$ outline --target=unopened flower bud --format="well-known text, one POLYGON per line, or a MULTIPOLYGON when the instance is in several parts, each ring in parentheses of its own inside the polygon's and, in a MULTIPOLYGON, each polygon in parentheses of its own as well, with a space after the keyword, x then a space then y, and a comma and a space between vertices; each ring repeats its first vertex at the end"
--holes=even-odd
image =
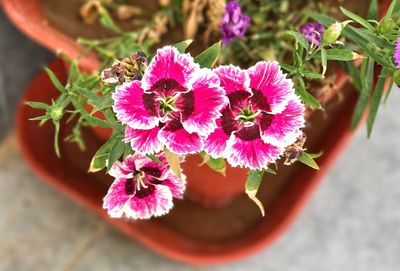
POLYGON ((386 18, 388 19, 384 19, 379 25, 379 27, 378 29, 379 33, 383 34, 387 34, 391 32, 396 26, 396 25, 393 19, 391 18, 386 18))
POLYGON ((392 76, 393 82, 398 86, 400 86, 400 70, 395 70, 392 76))
POLYGON ((340 36, 343 30, 347 24, 351 22, 352 21, 347 21, 340 23, 336 22, 330 26, 329 27, 325 32, 322 39, 325 44, 331 44, 335 42, 340 36))
POLYGON ((59 107, 55 107, 50 110, 50 116, 53 120, 57 121, 61 119, 63 115, 63 108, 59 107))

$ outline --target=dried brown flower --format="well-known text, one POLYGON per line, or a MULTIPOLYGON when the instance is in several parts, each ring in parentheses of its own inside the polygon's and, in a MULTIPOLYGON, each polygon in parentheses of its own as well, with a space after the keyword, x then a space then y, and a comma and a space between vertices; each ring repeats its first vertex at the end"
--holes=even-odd
POLYGON ((117 8, 116 13, 119 20, 124 21, 128 20, 132 18, 137 15, 139 15, 142 13, 142 9, 139 8, 131 5, 119 5, 117 8))
POLYGON ((295 143, 286 148, 285 155, 286 159, 284 163, 286 165, 290 165, 297 161, 299 157, 301 157, 305 152, 304 153, 305 149, 303 147, 307 137, 305 137, 307 136, 303 133, 297 140, 295 143))
POLYGON ((207 28, 204 34, 204 39, 207 44, 210 40, 210 36, 214 33, 219 33, 220 29, 220 25, 225 12, 225 10, 226 0, 208 0, 206 16, 207 16, 208 24, 207 28))

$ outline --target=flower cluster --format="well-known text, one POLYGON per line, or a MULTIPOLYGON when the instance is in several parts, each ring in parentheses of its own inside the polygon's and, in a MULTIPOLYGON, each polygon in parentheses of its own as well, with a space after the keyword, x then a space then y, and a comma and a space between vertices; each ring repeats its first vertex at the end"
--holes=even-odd
POLYGON ((167 46, 158 50, 145 72, 142 79, 124 83, 118 86, 113 94, 114 104, 113 108, 119 121, 126 125, 125 140, 130 143, 137 155, 128 158, 123 165, 118 162, 110 173, 117 179, 105 199, 105 206, 112 216, 120 216, 124 212, 128 217, 144 218, 165 213, 172 205, 172 196, 179 198, 183 191, 183 184, 176 188, 179 178, 168 170, 163 175, 158 165, 142 155, 153 154, 160 155, 165 148, 174 153, 181 156, 205 151, 214 158, 225 158, 232 165, 262 170, 282 156, 286 147, 294 143, 300 134, 304 124, 304 106, 294 92, 293 82, 283 74, 277 62, 260 62, 246 71, 234 66, 222 66, 213 70, 200 67, 189 54, 180 53, 175 47, 167 46), (175 193, 166 192, 170 190, 179 191, 175 193))
POLYGON ((160 154, 156 157, 165 165, 161 165, 146 157, 140 154, 127 157, 123 163, 119 162, 115 163, 109 172, 115 179, 104 199, 103 207, 108 210, 109 216, 118 218, 124 215, 129 218, 138 219, 148 219, 153 216, 157 217, 165 214, 173 207, 172 198, 182 198, 186 183, 184 174, 179 178, 172 172, 167 163, 165 156, 160 154))

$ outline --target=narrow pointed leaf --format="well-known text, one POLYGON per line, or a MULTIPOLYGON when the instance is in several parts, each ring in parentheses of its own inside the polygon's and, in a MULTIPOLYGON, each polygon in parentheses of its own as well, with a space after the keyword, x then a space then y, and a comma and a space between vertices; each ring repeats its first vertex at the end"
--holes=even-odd
POLYGON ((383 69, 376 84, 371 103, 371 107, 369 113, 367 121, 367 132, 369 138, 371 135, 374 124, 382 98, 386 79, 387 79, 388 71, 387 69, 383 68, 383 69))
POLYGON ((368 12, 367 18, 370 20, 378 20, 378 1, 376 0, 371 0, 368 12))
POLYGON ((58 90, 62 93, 66 93, 67 92, 63 84, 59 81, 57 77, 53 72, 53 71, 46 67, 44 68, 50 79, 53 84, 56 88, 58 90))
POLYGON ((371 93, 373 81, 374 71, 374 60, 370 58, 369 58, 365 69, 364 80, 362 80, 362 86, 359 98, 353 115, 352 124, 352 128, 355 129, 360 121, 366 108, 367 107, 369 98, 371 93))
POLYGON ((340 7, 341 12, 351 19, 355 21, 364 27, 372 31, 375 31, 375 29, 368 21, 356 14, 342 7, 340 7))
POLYGON ((311 154, 305 153, 303 155, 298 158, 298 162, 299 161, 304 164, 314 169, 319 170, 319 166, 318 165, 314 160, 313 156, 311 154))
POLYGON ((201 67, 206 68, 211 68, 217 62, 220 52, 221 42, 218 42, 216 43, 195 57, 195 62, 197 62, 201 67))
POLYGON ((253 202, 257 205, 261 212, 262 216, 265 216, 265 211, 262 203, 256 196, 257 193, 263 178, 264 171, 256 170, 250 170, 248 173, 245 186, 246 190, 245 191, 246 193, 253 202))
POLYGON ((185 53, 186 50, 193 41, 192 39, 190 39, 174 44, 173 47, 174 47, 181 53, 185 53))

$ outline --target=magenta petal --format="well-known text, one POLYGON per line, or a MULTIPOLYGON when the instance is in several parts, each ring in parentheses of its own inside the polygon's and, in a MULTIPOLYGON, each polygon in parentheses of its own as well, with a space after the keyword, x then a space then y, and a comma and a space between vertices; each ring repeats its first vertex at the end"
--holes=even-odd
POLYGON ((177 102, 177 106, 181 112, 181 118, 183 126, 186 130, 192 133, 198 133, 201 135, 206 136, 216 129, 216 120, 220 115, 220 111, 227 101, 223 90, 220 86, 220 80, 213 72, 207 69, 201 69, 196 75, 193 80, 192 87, 193 90, 181 96, 181 98, 177 102))
POLYGON ((267 99, 271 112, 275 114, 283 111, 290 98, 294 93, 293 83, 292 80, 286 78, 286 76, 281 70, 280 66, 278 62, 272 62, 260 61, 255 66, 251 67, 248 71, 250 78, 250 86, 253 91, 259 90, 267 99))
POLYGON ((151 110, 145 106, 144 99, 144 92, 140 85, 140 81, 133 81, 116 87, 115 93, 113 93, 112 97, 114 101, 113 109, 117 117, 122 123, 138 129, 148 129, 153 128, 158 125, 159 121, 157 117, 153 114, 150 114, 151 110))
POLYGON ((170 189, 168 187, 161 185, 155 185, 152 193, 143 198, 140 198, 136 196, 132 196, 128 202, 125 206, 124 211, 128 218, 139 219, 148 219, 152 217, 157 217, 168 213, 173 206, 172 200, 173 196, 170 189))
POLYGON ((158 134, 160 130, 158 127, 152 129, 146 130, 142 130, 134 129, 128 126, 127 125, 125 132, 125 140, 130 142, 133 150, 143 153, 156 153, 162 150, 163 146, 158 139, 158 134))
POLYGON ((298 137, 301 133, 300 129, 304 127, 305 120, 304 117, 304 105, 302 104, 297 96, 293 95, 293 99, 291 99, 284 110, 280 113, 273 116, 272 121, 268 128, 262 132, 262 137, 265 142, 278 146, 287 146, 294 143, 298 137))
POLYGON ((190 133, 184 129, 179 120, 173 120, 162 128, 159 133, 159 140, 171 151, 175 153, 180 155, 191 154, 201 151, 203 144, 203 138, 198 135, 199 134, 194 133, 190 133))
POLYGON ((274 163, 283 153, 283 148, 277 147, 264 142, 261 138, 250 140, 244 140, 232 135, 228 141, 227 145, 226 156, 228 163, 235 167, 237 166, 250 168, 251 169, 259 169, 257 170, 265 169, 269 163, 274 163))
POLYGON ((125 190, 125 184, 127 180, 126 178, 117 178, 114 182, 109 189, 107 194, 104 198, 103 203, 103 208, 108 210, 108 214, 112 217, 117 218, 122 217, 122 216, 124 212, 124 206, 131 196, 126 193, 125 190))
POLYGON ((143 89, 147 91, 151 89, 159 80, 164 79, 172 79, 176 81, 179 85, 189 88, 190 86, 188 83, 192 75, 192 73, 199 69, 199 65, 195 63, 192 57, 188 54, 183 54, 179 52, 176 48, 170 46, 166 46, 160 49, 159 49, 149 65, 143 77, 142 81, 142 85, 143 89))
POLYGON ((224 132, 222 128, 220 128, 220 120, 217 121, 219 127, 214 132, 209 135, 205 141, 204 146, 205 151, 212 157, 215 158, 219 158, 224 156, 224 152, 226 148, 227 142, 229 138, 227 134, 224 132))
POLYGON ((250 92, 249 88, 250 80, 247 71, 243 70, 242 70, 238 67, 231 65, 227 66, 221 66, 215 69, 214 71, 218 76, 220 79, 221 83, 221 87, 225 90, 227 95, 228 95, 233 92, 238 91, 246 91, 250 92))
POLYGON ((186 186, 186 176, 183 174, 181 174, 180 178, 175 175, 171 170, 168 170, 168 172, 164 181, 163 179, 162 185, 166 186, 171 190, 173 197, 180 199, 182 199, 186 186))

